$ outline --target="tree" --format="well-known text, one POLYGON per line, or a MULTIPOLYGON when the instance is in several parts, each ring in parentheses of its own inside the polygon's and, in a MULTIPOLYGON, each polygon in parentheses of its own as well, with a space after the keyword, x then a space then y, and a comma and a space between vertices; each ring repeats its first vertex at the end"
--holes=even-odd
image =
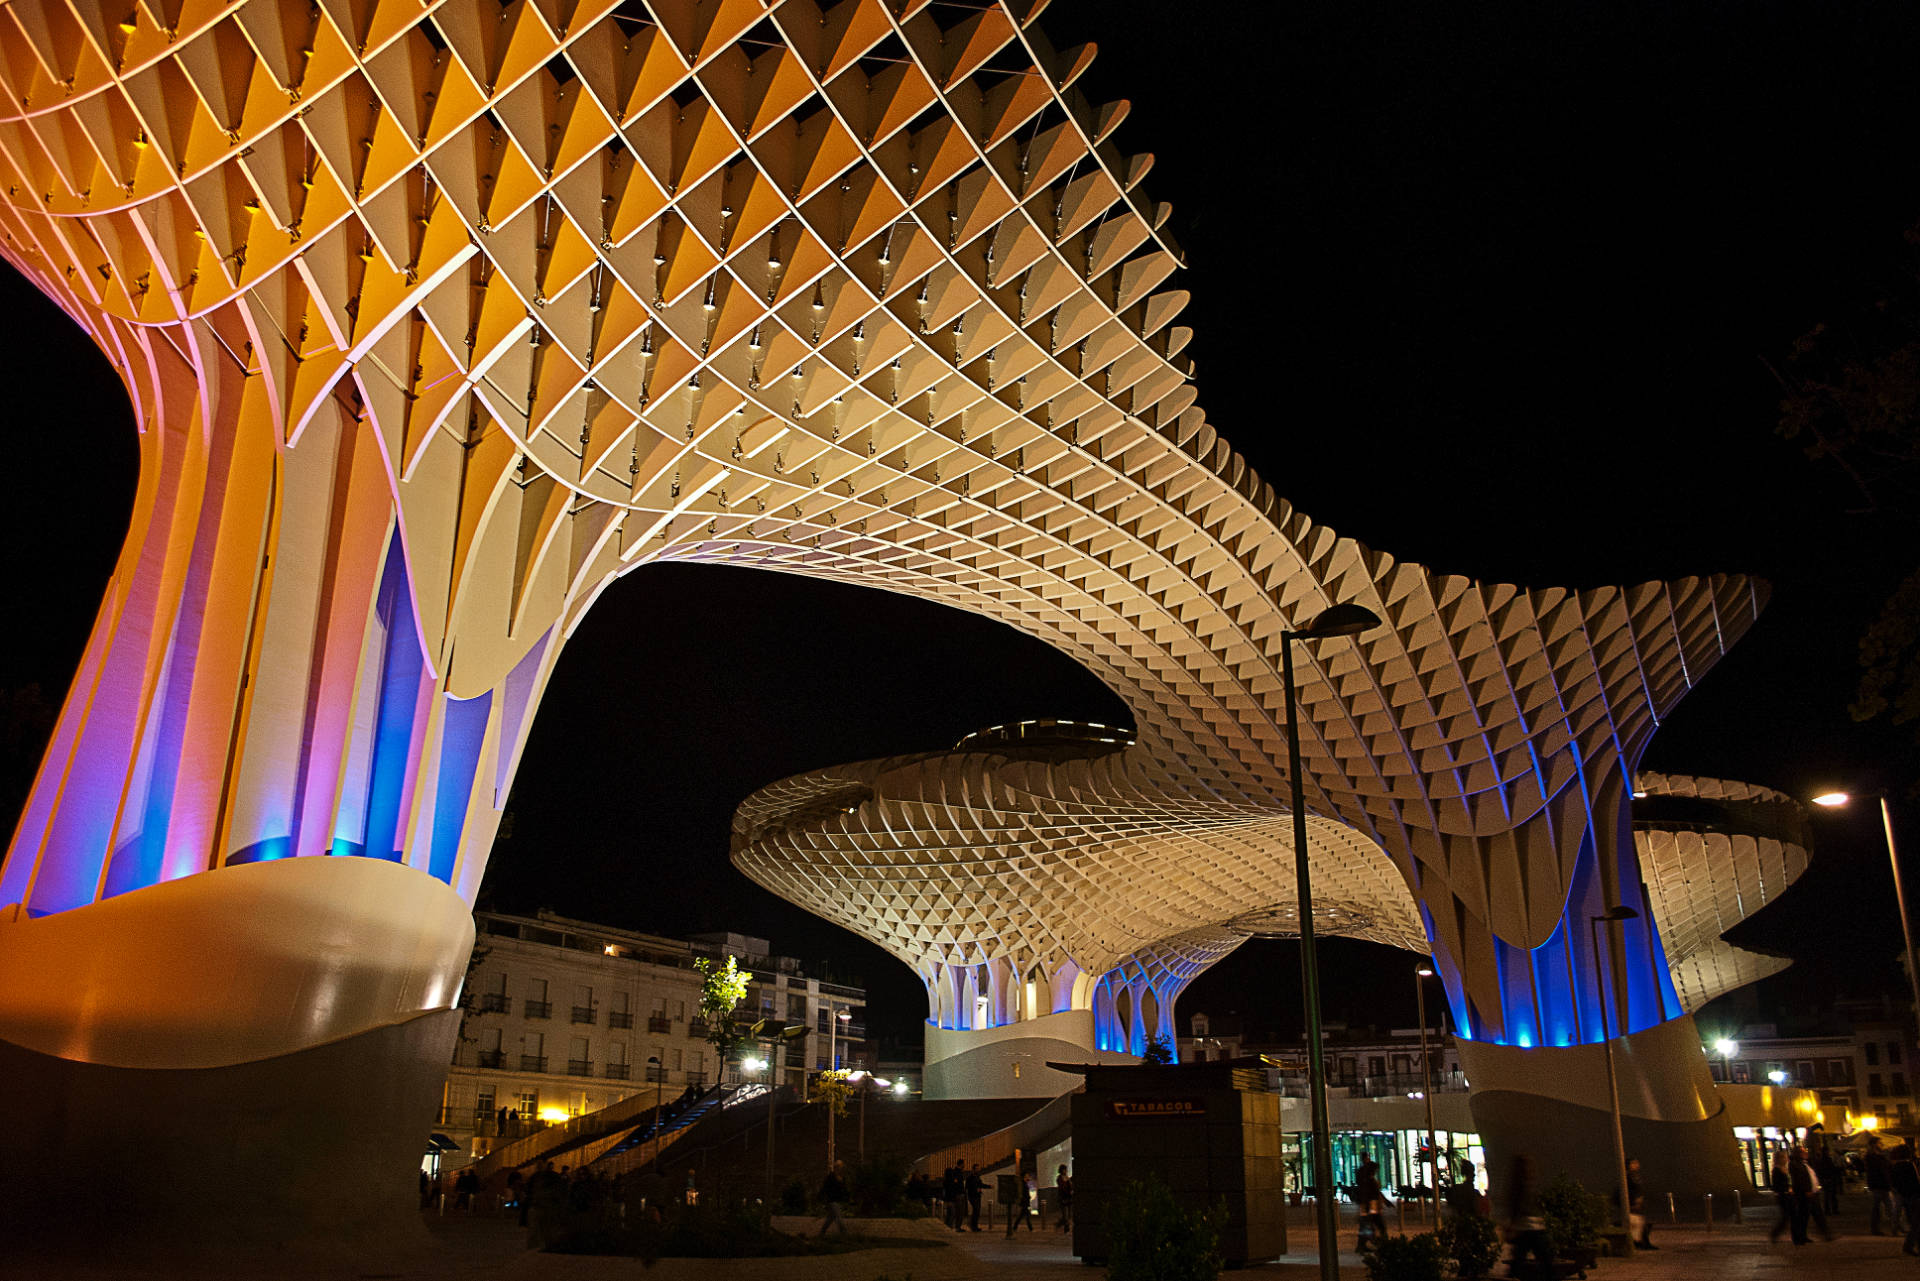
POLYGON ((1168 1038, 1158 1033, 1148 1036, 1145 1052, 1141 1059, 1145 1065, 1164 1066, 1172 1065, 1175 1061, 1173 1048, 1168 1038))
MULTIPOLYGON (((1794 343, 1785 364, 1775 372, 1784 390, 1776 432, 1803 445, 1809 458, 1829 461, 1845 473, 1861 499, 1855 514, 1879 517, 1895 527, 1891 534, 1908 546, 1920 545, 1914 525, 1920 522, 1920 222, 1905 232, 1907 250, 1899 269, 1871 302, 1841 322, 1818 324, 1794 343)), ((1895 589, 1859 642, 1861 677, 1849 710, 1856 722, 1888 718, 1895 725, 1912 725, 1915 743, 1920 743, 1920 564, 1895 589)))
POLYGON ((703 976, 699 1003, 700 1013, 708 1028, 707 1040, 715 1046, 723 1065, 741 1058, 746 1037, 735 1021, 734 1010, 744 998, 753 976, 751 972, 739 969, 736 957, 728 956, 723 967, 705 956, 695 960, 695 969, 703 976))

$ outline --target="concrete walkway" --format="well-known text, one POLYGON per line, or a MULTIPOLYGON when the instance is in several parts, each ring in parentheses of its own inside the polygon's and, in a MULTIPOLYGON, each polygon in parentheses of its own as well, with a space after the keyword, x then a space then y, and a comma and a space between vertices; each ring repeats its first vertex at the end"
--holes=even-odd
MULTIPOLYGON (((1084 1266, 1070 1253, 1069 1235, 1041 1227, 1008 1239, 1001 1230, 954 1234, 934 1220, 851 1220, 853 1231, 875 1237, 916 1237, 941 1243, 937 1248, 877 1248, 846 1254, 795 1258, 706 1260, 666 1259, 647 1269, 634 1259, 541 1254, 526 1250, 524 1233, 508 1218, 427 1215, 430 1251, 373 1268, 303 1267, 291 1257, 257 1271, 227 1271, 222 1276, 351 1281, 603 1281, 919 1281, 1103 1281, 1105 1270, 1084 1266)), ((1655 1225, 1654 1240, 1662 1249, 1628 1259, 1604 1259, 1591 1275, 1600 1281, 1867 1281, 1904 1277, 1920 1281, 1920 1259, 1902 1257, 1899 1239, 1867 1236, 1865 1197, 1851 1197, 1834 1221, 1839 1239, 1800 1247, 1768 1242, 1772 1210, 1751 1207, 1740 1224, 1722 1222, 1710 1234, 1699 1225, 1655 1225)), ((1224 1275, 1227 1281, 1243 1277, 1312 1281, 1318 1271, 1309 1211, 1296 1208, 1289 1220, 1290 1253, 1282 1259, 1224 1275)), ((9 1264, 0 1245, 0 1278, 33 1277, 37 1281, 175 1281, 186 1273, 141 1267, 23 1271, 9 1264)), ((1354 1234, 1350 1216, 1341 1224, 1342 1277, 1363 1281, 1366 1272, 1353 1252, 1354 1234)), ((785 1231, 813 1231, 818 1220, 778 1217, 775 1225, 785 1231)), ((1416 1217, 1404 1226, 1409 1234, 1422 1229, 1416 1217)))

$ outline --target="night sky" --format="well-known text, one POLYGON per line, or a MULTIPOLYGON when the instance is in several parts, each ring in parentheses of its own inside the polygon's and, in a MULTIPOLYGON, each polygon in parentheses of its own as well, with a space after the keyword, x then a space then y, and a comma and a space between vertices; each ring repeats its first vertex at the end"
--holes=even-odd
MULTIPOLYGON (((1864 789, 1910 782, 1915 756, 1896 732, 1849 722, 1857 636, 1916 556, 1912 526, 1862 514, 1842 474, 1773 436, 1779 392, 1769 367, 1814 322, 1864 307, 1899 261, 1902 229, 1920 219, 1920 172, 1910 148, 1920 109, 1920 9, 1811 3, 1401 6, 1318 0, 1281 6, 1059 2, 1040 24, 1059 48, 1095 40, 1102 53, 1081 83, 1092 100, 1131 99, 1118 145, 1158 156, 1146 189, 1174 206, 1170 227, 1186 252, 1201 400, 1214 424, 1303 511, 1396 556, 1489 579, 1578 586, 1727 570, 1766 575, 1775 593, 1759 624, 1654 739, 1648 768, 1746 779, 1804 795, 1832 781, 1864 789)), ((746 570, 662 565, 631 575, 606 594, 566 650, 532 734, 482 900, 505 911, 541 908, 667 934, 733 928, 874 987, 873 1026, 913 1040, 925 1006, 916 979, 874 948, 779 901, 733 872, 725 857, 731 808, 750 790, 803 768, 944 746, 982 725, 1043 715, 1127 722, 1121 703, 1063 655, 995 623, 903 597, 746 570)), ((10 275, 0 286, 11 341, 0 348, 15 494, 3 510, 17 613, 31 620, 0 652, 0 689, 66 688, 125 527, 135 459, 126 400, 106 363, 52 307, 10 275)), ((1814 870, 1734 937, 1801 960, 1759 995, 1773 1005, 1897 984, 1898 933, 1876 823, 1865 813, 1819 820, 1814 870)), ((1298 1028, 1295 945, 1253 944, 1199 983, 1181 1008, 1235 1009, 1261 1027, 1298 1028)), ((1327 1015, 1411 1023, 1409 957, 1337 942, 1327 946, 1327 1015)), ((1920 848, 1920 807, 1908 807, 1909 848, 1920 848)))

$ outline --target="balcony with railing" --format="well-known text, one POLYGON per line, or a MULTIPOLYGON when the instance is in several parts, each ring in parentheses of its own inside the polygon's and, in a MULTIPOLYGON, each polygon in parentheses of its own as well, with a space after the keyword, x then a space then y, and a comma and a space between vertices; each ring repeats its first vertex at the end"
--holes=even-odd
POLYGON ((480 1050, 477 1055, 477 1065, 484 1069, 499 1069, 503 1068, 505 1060, 504 1050, 480 1050))
POLYGON ((523 1002, 522 1009, 524 1017, 532 1019, 547 1019, 551 1017, 552 1006, 550 1001, 537 1001, 529 999, 523 1002))
POLYGON ((664 1016, 657 1015, 648 1017, 648 1030, 653 1033, 665 1034, 671 1030, 671 1021, 664 1016))
POLYGON ((633 1014, 629 1011, 613 1011, 608 1014, 608 1027, 612 1029, 630 1029, 633 1025, 633 1014))
POLYGON ((603 1074, 607 1079, 624 1081, 630 1079, 631 1065, 624 1063, 606 1063, 603 1069, 603 1074))
POLYGON ((578 1076, 591 1076, 593 1072, 593 1061, 589 1059, 568 1059, 567 1064, 567 1074, 578 1076))
POLYGON ((649 1065, 646 1070, 646 1080, 650 1083, 664 1083, 667 1078, 667 1069, 657 1065, 649 1065))
POLYGON ((502 993, 484 993, 480 995, 478 1008, 480 1013, 509 1013, 511 1004, 510 997, 502 993))
POLYGON ((548 1060, 545 1056, 540 1056, 521 1054, 520 1059, 520 1070, 527 1072, 546 1072, 548 1060))
POLYGON ((687 1034, 691 1037, 698 1039, 703 1039, 707 1037, 710 1031, 708 1022, 702 1018, 694 1018, 688 1021, 687 1034))
POLYGON ((581 1024, 591 1025, 597 1023, 597 1011, 595 1007, 587 1006, 573 1006, 571 1012, 571 1022, 576 1025, 581 1024))

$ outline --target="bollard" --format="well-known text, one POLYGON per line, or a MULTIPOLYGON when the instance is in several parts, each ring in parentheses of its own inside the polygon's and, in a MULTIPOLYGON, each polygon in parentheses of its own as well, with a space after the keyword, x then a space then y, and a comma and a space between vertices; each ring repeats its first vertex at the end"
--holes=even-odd
POLYGON ((1674 1193, 1670 1192, 1666 1194, 1668 1203, 1670 1225, 1677 1225, 1677 1207, 1674 1193))
POLYGON ((1744 1203, 1743 1190, 1737 1187, 1734 1191, 1736 1206, 1736 1213, 1735 1218, 1736 1222, 1742 1222, 1744 1215, 1744 1203))
POLYGON ((438 1212, 440 1217, 444 1217, 446 1212, 446 1206, 447 1198, 446 1193, 443 1192, 438 1195, 438 1212))
POLYGON ((1709 1192, 1704 1194, 1705 1224, 1705 1231, 1709 1233, 1713 1232, 1713 1194, 1709 1192))

